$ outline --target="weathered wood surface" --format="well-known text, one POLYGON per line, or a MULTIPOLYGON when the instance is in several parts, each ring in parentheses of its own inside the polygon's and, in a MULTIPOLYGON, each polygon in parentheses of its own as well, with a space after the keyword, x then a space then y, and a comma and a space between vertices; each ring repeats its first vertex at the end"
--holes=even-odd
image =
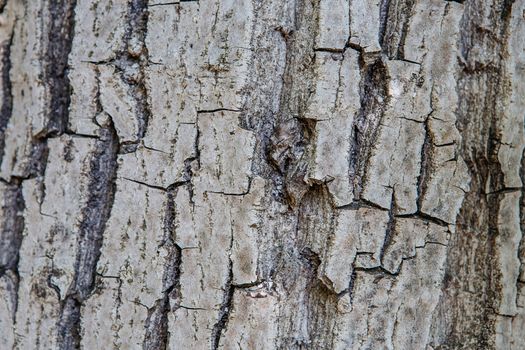
POLYGON ((127 0, 4 0, 0 2, 0 348, 9 349, 525 349, 525 258, 524 229, 525 0, 203 0, 197 1, 127 0))

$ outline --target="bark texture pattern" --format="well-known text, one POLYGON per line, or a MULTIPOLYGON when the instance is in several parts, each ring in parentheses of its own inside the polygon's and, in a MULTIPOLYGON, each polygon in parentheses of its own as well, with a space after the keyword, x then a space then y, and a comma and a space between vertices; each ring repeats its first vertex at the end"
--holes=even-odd
POLYGON ((179 0, 3 0, 0 5, 0 345, 1 349, 525 349, 525 131, 525 0, 179 0))

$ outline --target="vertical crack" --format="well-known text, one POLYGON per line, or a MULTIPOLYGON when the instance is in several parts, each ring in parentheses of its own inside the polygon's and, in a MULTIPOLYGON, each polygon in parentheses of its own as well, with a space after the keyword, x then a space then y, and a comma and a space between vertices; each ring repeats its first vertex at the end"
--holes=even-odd
POLYGON ((100 252, 100 248, 102 243, 103 233, 106 223, 109 218, 114 198, 117 161, 118 139, 113 124, 100 129, 99 139, 96 144, 96 148, 91 160, 90 167, 90 176, 91 180, 87 192, 89 197, 81 215, 83 219, 80 223, 79 248, 79 254, 77 257, 77 272, 74 286, 76 290, 82 298, 86 298, 93 287, 96 266, 100 252))
POLYGON ((13 41, 13 32, 12 32, 9 39, 3 42, 0 47, 2 65, 2 69, 1 73, 2 77, 2 104, 0 108, 0 165, 2 162, 5 145, 5 131, 9 121, 12 117, 13 105, 12 84, 10 76, 10 71, 12 66, 11 59, 11 48, 13 41))
POLYGON ((309 154, 314 135, 315 125, 315 120, 304 118, 310 94, 315 90, 315 41, 319 28, 319 16, 320 6, 318 1, 300 1, 296 4, 293 30, 286 30, 282 28, 276 28, 281 34, 286 44, 286 58, 283 77, 283 84, 279 100, 280 104, 272 133, 267 146, 267 157, 275 172, 274 180, 276 199, 285 202, 292 207, 297 206, 308 187, 304 180, 307 170, 309 154))
POLYGON ((520 222, 521 240, 519 244, 518 257, 521 263, 517 283, 520 282, 525 283, 525 186, 525 168, 525 149, 522 153, 520 168, 520 176, 522 184, 519 215, 520 222))
POLYGON ((391 2, 391 0, 381 0, 380 7, 380 16, 379 33, 378 31, 379 37, 379 43, 382 48, 384 48, 384 44, 386 32, 387 25, 389 22, 389 18, 388 17, 389 13, 389 9, 391 2))
POLYGON ((413 14, 413 9, 416 2, 415 0, 383 0, 381 7, 381 17, 380 44, 385 54, 391 59, 399 60, 404 58, 404 46, 409 27, 410 19, 413 14))
POLYGON ((432 172, 432 148, 433 142, 432 135, 430 130, 429 123, 430 116, 427 116, 424 124, 425 132, 425 136, 423 145, 421 149, 421 154, 420 173, 417 180, 417 213, 421 212, 422 203, 427 190, 428 182, 428 177, 432 172))
POLYGON ((63 303, 58 324, 58 349, 78 349, 80 345, 80 308, 83 302, 87 299, 94 288, 97 264, 100 254, 105 226, 109 218, 114 199, 117 164, 118 140, 115 130, 110 120, 109 123, 99 129, 99 138, 96 142, 95 149, 90 162, 90 181, 87 188, 88 198, 80 216, 78 243, 74 280, 63 303))
POLYGON ((235 289, 233 282, 233 262, 231 258, 231 252, 233 248, 233 226, 232 224, 229 252, 229 272, 225 287, 223 301, 220 308, 218 322, 214 326, 212 330, 211 341, 211 349, 216 350, 219 348, 221 336, 226 327, 229 320, 229 316, 231 311, 235 289))
MULTIPOLYGON (((14 322, 15 320, 18 305, 19 275, 18 267, 20 250, 23 238, 25 204, 22 191, 22 179, 16 178, 12 178, 10 182, 1 181, 0 186, 3 187, 2 192, 2 199, 0 237, 0 277, 6 277, 10 286, 9 290, 12 309, 12 317, 14 322)), ((13 102, 12 85, 10 73, 12 68, 11 53, 14 34, 13 25, 8 39, 4 41, 0 44, 0 50, 2 69, 0 73, 2 78, 2 98, 0 110, 0 164, 2 163, 5 145, 5 132, 13 111, 13 102)), ((7 0, 0 2, 0 13, 4 13, 7 0)))
POLYGON ((19 274, 18 268, 19 258, 19 253, 23 237, 25 204, 22 191, 21 181, 17 180, 13 183, 1 183, 4 187, 1 214, 2 212, 2 225, 0 233, 0 277, 4 276, 9 280, 11 287, 9 291, 11 295, 11 301, 13 314, 11 315, 15 320, 18 302, 19 274))
POLYGON ((229 275, 228 280, 226 284, 226 289, 224 293, 224 298, 219 311, 219 320, 214 326, 212 332, 211 343, 212 350, 217 350, 219 347, 222 334, 228 322, 233 300, 234 293, 235 289, 232 283, 233 279, 232 265, 230 262, 229 271, 229 275))
POLYGON ((148 51, 145 43, 149 14, 147 0, 131 0, 128 5, 128 11, 127 15, 128 21, 126 31, 124 38, 125 46, 118 54, 114 63, 116 68, 121 74, 123 80, 127 83, 130 95, 134 98, 136 106, 136 116, 138 123, 138 132, 137 137, 138 141, 125 142, 122 146, 120 152, 123 153, 135 152, 139 141, 145 136, 151 115, 146 84, 145 69, 148 64, 148 51))
POLYGON ((0 276, 8 270, 16 271, 18 266, 19 252, 23 236, 24 224, 24 219, 23 214, 25 207, 21 184, 21 180, 15 180, 13 184, 1 182, 4 188, 3 193, 2 210, 2 225, 0 233, 0 276))
POLYGON ((381 265, 383 265, 383 261, 384 255, 386 250, 389 246, 391 244, 392 238, 395 234, 396 216, 395 218, 396 209, 395 196, 395 192, 393 189, 392 193, 391 206, 388 213, 389 215, 389 219, 386 230, 385 234, 385 238, 380 251, 380 256, 379 260, 381 265))
POLYGON ((371 150, 377 138, 379 126, 383 117, 388 101, 388 73, 383 61, 379 58, 371 63, 362 62, 362 78, 360 84, 360 109, 356 117, 353 128, 349 164, 350 172, 349 177, 354 189, 354 194, 355 198, 359 198, 364 185, 364 179, 366 175, 366 167, 371 154, 371 150))
POLYGON ((49 109, 49 118, 46 132, 49 134, 61 134, 65 132, 68 124, 68 111, 70 103, 71 88, 68 77, 68 58, 71 50, 74 33, 76 0, 52 0, 48 4, 50 22, 47 36, 47 46, 44 58, 44 80, 50 92, 49 109))
POLYGON ((181 249, 174 241, 173 236, 175 226, 175 196, 177 188, 167 190, 166 214, 164 220, 164 238, 161 246, 168 251, 167 261, 164 269, 163 280, 163 298, 157 300, 154 306, 150 309, 145 323, 146 333, 143 343, 143 350, 164 350, 168 348, 169 337, 168 324, 168 314, 171 310, 170 303, 171 293, 176 299, 180 294, 181 249))

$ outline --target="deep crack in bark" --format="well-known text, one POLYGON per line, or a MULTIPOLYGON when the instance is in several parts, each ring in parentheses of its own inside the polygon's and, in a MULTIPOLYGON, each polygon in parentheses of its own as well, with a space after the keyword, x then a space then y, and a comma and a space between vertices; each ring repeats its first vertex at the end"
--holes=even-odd
POLYGON ((90 181, 87 192, 88 198, 85 206, 82 210, 81 219, 79 226, 78 247, 76 259, 74 280, 63 303, 58 324, 58 348, 66 350, 80 348, 80 308, 82 304, 90 295, 94 288, 97 264, 100 254, 105 226, 110 215, 116 189, 115 184, 117 164, 118 139, 113 124, 99 129, 99 139, 96 143, 95 150, 91 156, 89 177, 90 181))

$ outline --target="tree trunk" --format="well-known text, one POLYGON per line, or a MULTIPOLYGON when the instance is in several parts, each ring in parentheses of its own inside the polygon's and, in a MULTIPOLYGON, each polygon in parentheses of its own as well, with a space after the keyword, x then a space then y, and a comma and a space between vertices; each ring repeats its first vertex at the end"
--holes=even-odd
POLYGON ((525 349, 525 255, 524 230, 525 0, 174 0, 0 0, 0 163, 0 345, 6 349, 525 349))

